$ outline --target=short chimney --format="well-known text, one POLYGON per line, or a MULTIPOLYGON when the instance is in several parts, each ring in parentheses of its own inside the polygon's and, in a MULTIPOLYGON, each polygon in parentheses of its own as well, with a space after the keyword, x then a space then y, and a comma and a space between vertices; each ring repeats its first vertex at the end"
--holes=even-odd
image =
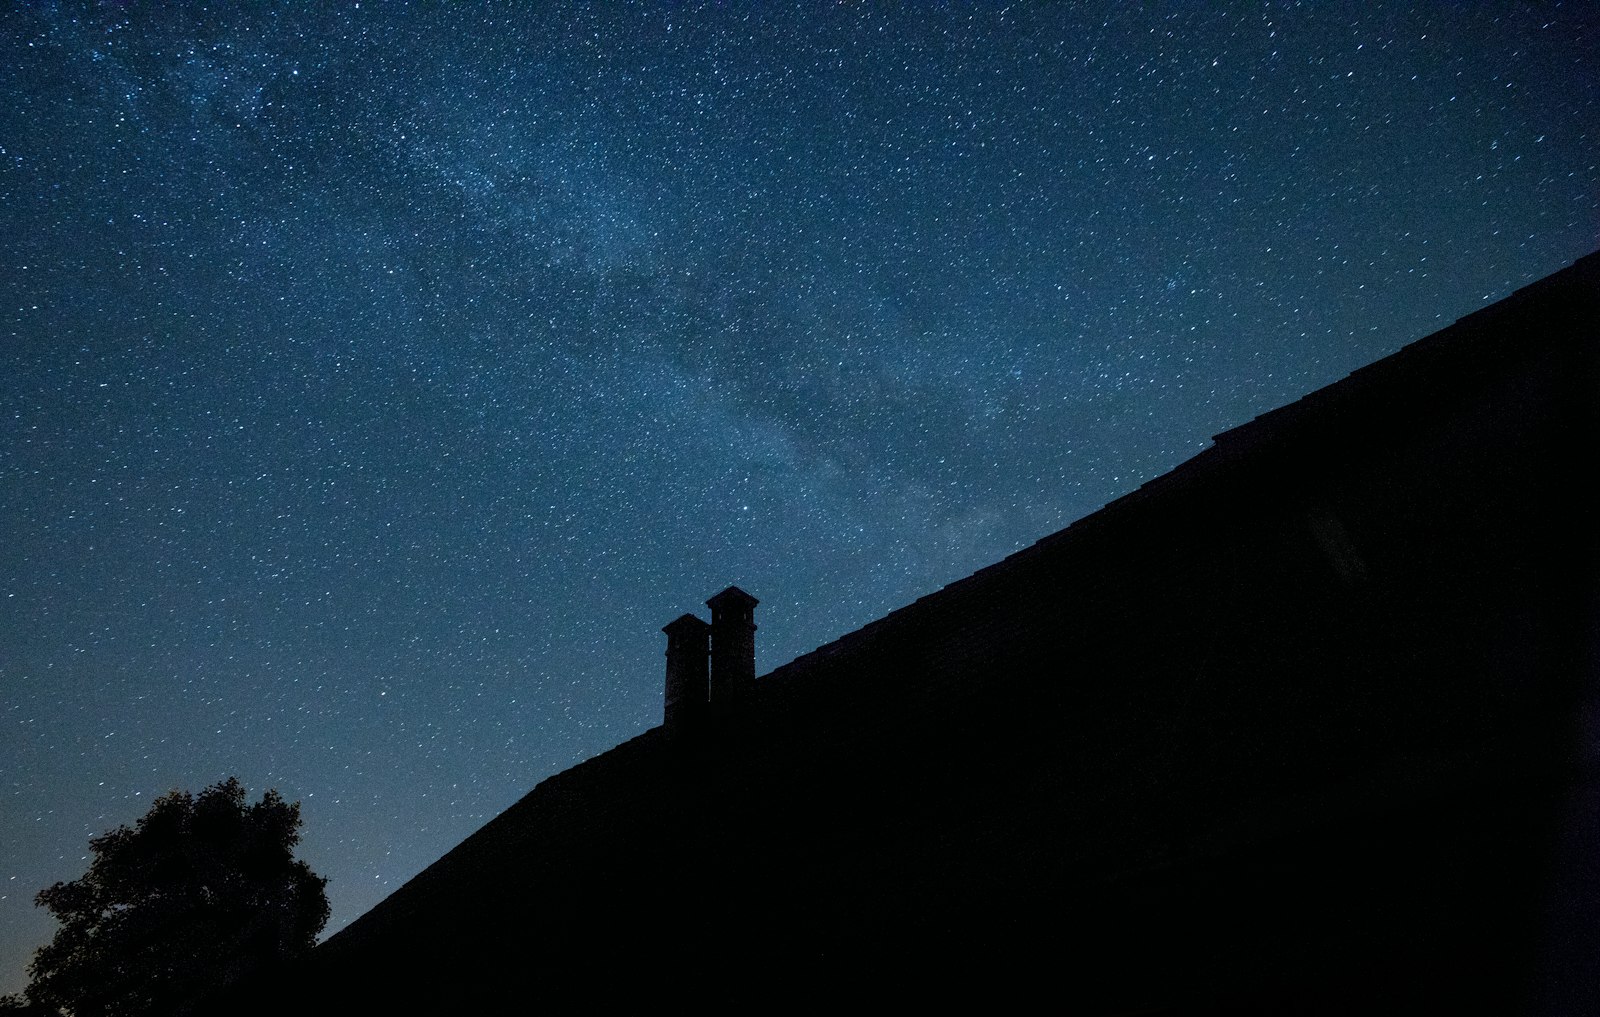
POLYGON ((705 711, 708 700, 708 655, 712 627, 692 614, 685 614, 661 629, 667 636, 664 723, 669 729, 692 721, 705 711))
POLYGON ((755 676, 754 635, 757 628, 753 621, 753 612, 758 600, 735 586, 731 586, 705 602, 712 612, 711 631, 711 700, 719 708, 740 701, 753 685, 755 676))

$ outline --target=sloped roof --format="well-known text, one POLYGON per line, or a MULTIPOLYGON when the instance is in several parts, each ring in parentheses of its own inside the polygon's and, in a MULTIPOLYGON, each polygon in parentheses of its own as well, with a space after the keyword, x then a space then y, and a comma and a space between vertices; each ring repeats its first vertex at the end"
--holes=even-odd
MULTIPOLYGON (((658 727, 549 779, 318 950, 330 970, 376 952, 420 957, 449 937, 504 937, 518 909, 542 910, 628 944, 611 949, 635 958, 653 949, 628 935, 704 905, 710 922, 780 931, 718 888, 759 885, 797 938, 856 943, 983 915, 985 922, 1124 886, 1148 907, 1153 886, 1193 888, 1198 865, 1226 887, 1244 858, 1324 843, 1359 852, 1359 824, 1386 823, 1421 846, 1458 811, 1459 795, 1527 777, 1545 763, 1529 745, 1558 742, 1541 724, 1555 698, 1533 690, 1563 665, 1545 644, 1570 621, 1558 598, 1583 599, 1581 567, 1552 582, 1553 539, 1581 526, 1583 510, 1565 504, 1561 480, 1593 446, 1600 252, 1320 390, 1222 434, 1199 455, 1066 528, 767 673, 749 700, 694 739, 658 727)), ((1119 897, 1096 912, 1102 921, 1130 905, 1119 897)), ((684 943, 709 933, 686 917, 684 943)))

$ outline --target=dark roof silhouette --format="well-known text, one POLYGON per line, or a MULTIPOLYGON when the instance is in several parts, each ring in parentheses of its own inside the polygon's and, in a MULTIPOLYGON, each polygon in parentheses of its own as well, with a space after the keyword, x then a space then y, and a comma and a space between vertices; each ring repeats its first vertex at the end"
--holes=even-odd
MULTIPOLYGON (((1587 487, 1600 437, 1600 254, 1595 254, 1313 394, 1222 434, 1201 454, 1069 527, 757 679, 745 695, 659 727, 548 780, 318 950, 297 991, 334 1009, 534 1006, 549 1002, 783 1005, 850 1001, 1049 1001, 1083 1012, 1177 1013, 1252 1006, 1267 1012, 1589 1012, 1600 973, 1600 786, 1596 779, 1597 514, 1587 487)), ((684 617, 668 627, 698 647, 709 629, 684 617)), ((712 599, 753 609, 755 599, 733 587, 712 599)))

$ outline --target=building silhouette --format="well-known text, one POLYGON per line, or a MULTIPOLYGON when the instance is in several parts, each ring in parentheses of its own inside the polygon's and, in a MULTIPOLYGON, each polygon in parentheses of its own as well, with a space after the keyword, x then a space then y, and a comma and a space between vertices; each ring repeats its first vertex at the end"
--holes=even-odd
POLYGON ((668 624, 664 724, 550 779, 320 948, 294 979, 296 1007, 422 1012, 466 1005, 497 1011, 551 1005, 750 1006, 1043 1002, 1076 1013, 1314 1012, 1593 1013, 1600 967, 1600 705, 1596 698, 1600 518, 1589 486, 1600 441, 1600 254, 1595 254, 1313 394, 1225 433, 1195 458, 1060 532, 758 678, 754 675, 755 598, 733 586, 710 599, 710 623, 688 614, 668 624))

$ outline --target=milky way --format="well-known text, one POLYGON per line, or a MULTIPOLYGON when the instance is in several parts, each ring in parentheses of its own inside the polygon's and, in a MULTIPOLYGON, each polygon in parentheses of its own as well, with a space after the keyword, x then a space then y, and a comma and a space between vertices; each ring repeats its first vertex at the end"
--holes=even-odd
POLYGON ((1237 10, 834 6, 604 4, 581 8, 324 5, 207 13, 190 5, 11 5, 0 20, 0 991, 18 988, 28 953, 54 926, 30 901, 40 887, 81 873, 88 836, 141 815, 153 795, 234 775, 304 802, 306 859, 328 877, 337 929, 546 777, 660 721, 663 624, 732 582, 758 595, 762 671, 1054 531, 1197 452, 1217 432, 1321 386, 1583 255, 1600 243, 1600 87, 1587 5, 1257 5, 1237 10))

